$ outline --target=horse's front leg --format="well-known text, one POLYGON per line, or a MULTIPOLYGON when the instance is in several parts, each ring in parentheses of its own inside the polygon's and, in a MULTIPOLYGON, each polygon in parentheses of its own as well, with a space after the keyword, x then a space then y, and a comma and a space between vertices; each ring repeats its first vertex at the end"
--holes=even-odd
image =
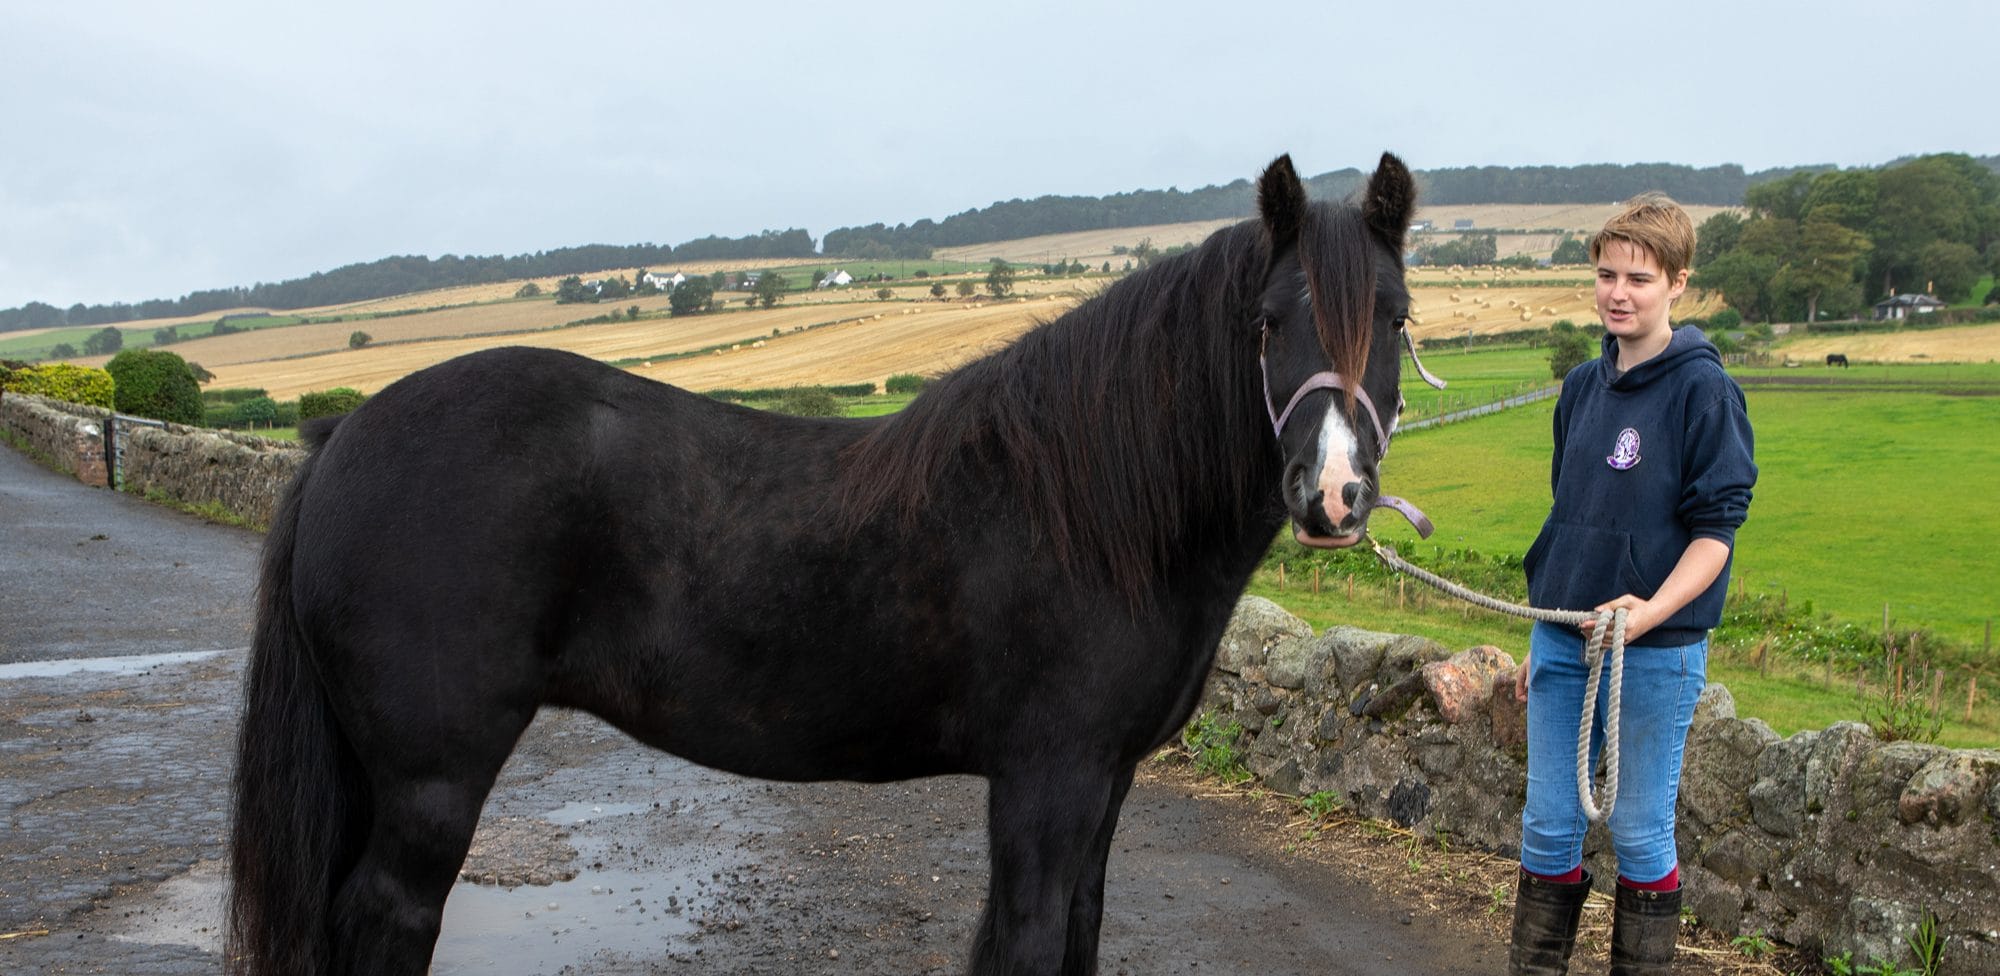
POLYGON ((1090 881, 1099 905, 1081 907, 1094 919, 1101 908, 1102 860, 1097 850, 1108 851, 1110 832, 1130 774, 1064 757, 1048 757, 1039 768, 1016 770, 992 777, 989 792, 989 891, 981 923, 973 945, 970 972, 975 976, 1052 976, 1068 972, 1066 959, 1087 956, 1095 967, 1096 925, 1090 925, 1088 950, 1070 944, 1079 883, 1090 881), (1112 826, 1105 826, 1106 810, 1112 810, 1112 826))
POLYGON ((1132 782, 1136 766, 1127 766, 1118 772, 1095 836, 1092 840, 1072 891, 1065 953, 1062 971, 1063 976, 1093 976, 1097 971, 1099 938, 1104 900, 1103 892, 1109 851, 1118 823, 1121 808, 1132 782))

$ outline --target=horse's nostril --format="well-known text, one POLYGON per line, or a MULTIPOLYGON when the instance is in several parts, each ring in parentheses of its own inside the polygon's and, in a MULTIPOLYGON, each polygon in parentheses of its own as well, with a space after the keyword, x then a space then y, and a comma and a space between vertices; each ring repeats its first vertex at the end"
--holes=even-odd
POLYGON ((1345 484, 1341 490, 1342 501, 1349 510, 1358 510, 1363 490, 1362 484, 1356 480, 1345 484))

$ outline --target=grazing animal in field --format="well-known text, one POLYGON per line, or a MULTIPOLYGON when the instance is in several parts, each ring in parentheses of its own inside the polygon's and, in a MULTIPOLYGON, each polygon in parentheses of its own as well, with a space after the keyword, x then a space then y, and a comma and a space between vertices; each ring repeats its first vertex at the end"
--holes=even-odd
POLYGON ((1833 366, 1837 365, 1844 368, 1849 367, 1849 362, 1848 358, 1845 354, 1837 353, 1830 353, 1825 358, 1826 366, 1833 366))
POLYGON ((989 780, 990 887, 968 960, 972 974, 1095 972, 1107 853, 1137 763, 1179 732, 1197 703, 1221 633, 1250 574, 1285 521, 1310 545, 1354 545, 1378 501, 1378 466, 1401 406, 1397 383, 1409 301, 1401 256, 1415 189, 1405 165, 1387 153, 1355 203, 1309 202, 1288 157, 1275 160, 1258 181, 1258 218, 1219 231, 1194 250, 1156 262, 1001 350, 931 384, 897 415, 866 419, 795 418, 728 405, 564 352, 517 348, 479 352, 406 376, 342 419, 307 429, 312 448, 266 537, 233 800, 228 968, 251 976, 417 976, 428 968, 448 895, 497 774, 541 706, 585 709, 643 742, 706 766, 769 779, 882 781, 963 772, 989 780))

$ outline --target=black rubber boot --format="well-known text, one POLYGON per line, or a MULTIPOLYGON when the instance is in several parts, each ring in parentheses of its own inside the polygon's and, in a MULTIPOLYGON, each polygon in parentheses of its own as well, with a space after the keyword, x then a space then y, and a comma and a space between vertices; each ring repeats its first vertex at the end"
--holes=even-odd
POLYGON ((1591 876, 1586 872, 1581 881, 1573 883, 1549 882, 1523 871, 1519 873, 1510 952, 1510 976, 1565 976, 1584 904, 1591 890, 1591 876))
POLYGON ((1642 891, 1618 885, 1616 891, 1610 967, 1611 976, 1667 976, 1671 971, 1680 923, 1682 892, 1679 888, 1666 892, 1642 891))

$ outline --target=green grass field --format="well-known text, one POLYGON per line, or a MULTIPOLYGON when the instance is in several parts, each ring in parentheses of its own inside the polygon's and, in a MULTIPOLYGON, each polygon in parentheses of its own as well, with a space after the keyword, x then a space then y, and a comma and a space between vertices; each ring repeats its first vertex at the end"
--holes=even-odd
MULTIPOLYGON (((1978 432, 2000 431, 2000 397, 1951 396, 1913 392, 1765 392, 1754 388, 1746 395, 1756 436, 1760 476, 1749 518, 1738 535, 1735 575, 1746 587, 1803 600, 1848 621, 1879 624, 1884 604, 1897 626, 1927 628, 1962 644, 1980 645, 1987 621, 2000 613, 2000 550, 1992 541, 1994 485, 2000 484, 2000 443, 1978 432)), ((1384 468, 1385 489, 1418 503, 1439 527, 1432 543, 1496 554, 1526 552, 1547 512, 1552 400, 1502 414, 1401 436, 1384 468)), ((1393 519, 1377 520, 1377 536, 1407 548, 1417 543, 1414 532, 1393 519)))
MULTIPOLYGON (((98 325, 64 328, 30 336, 0 337, 0 358, 29 360, 48 359, 55 346, 65 343, 80 351, 89 337, 107 326, 98 325)), ((230 326, 241 331, 289 326, 309 321, 298 316, 282 315, 262 315, 231 318, 230 326)), ((154 328, 116 325, 123 333, 122 349, 141 349, 154 347, 154 328)), ((178 336, 182 341, 209 336, 215 329, 215 321, 180 324, 175 328, 178 336)))
POLYGON ((1549 367, 1549 348, 1507 347, 1466 350, 1446 342, 1434 343, 1423 351, 1423 365, 1447 384, 1444 390, 1435 390, 1423 381, 1417 370, 1405 361, 1401 375, 1401 386, 1406 403, 1403 419, 1407 423, 1481 405, 1556 384, 1549 367))

